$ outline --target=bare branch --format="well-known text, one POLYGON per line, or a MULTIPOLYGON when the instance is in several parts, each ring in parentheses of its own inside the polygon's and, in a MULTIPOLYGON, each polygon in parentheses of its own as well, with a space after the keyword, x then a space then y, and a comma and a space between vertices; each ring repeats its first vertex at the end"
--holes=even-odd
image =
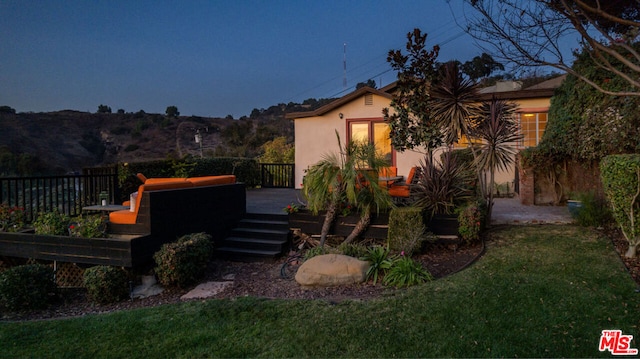
POLYGON ((465 31, 478 41, 491 46, 494 51, 488 50, 496 57, 522 67, 552 67, 576 76, 602 93, 619 96, 640 96, 640 54, 633 45, 637 43, 640 32, 640 22, 636 21, 640 10, 640 1, 608 12, 613 5, 596 0, 592 1, 582 0, 465 0, 475 11, 476 16, 466 18, 467 24, 465 31), (626 82, 631 89, 619 91, 610 90, 571 69, 571 65, 565 58, 567 50, 563 43, 569 35, 579 35, 582 39, 582 50, 589 53, 597 66, 626 82), (629 19, 623 17, 634 17, 629 19))

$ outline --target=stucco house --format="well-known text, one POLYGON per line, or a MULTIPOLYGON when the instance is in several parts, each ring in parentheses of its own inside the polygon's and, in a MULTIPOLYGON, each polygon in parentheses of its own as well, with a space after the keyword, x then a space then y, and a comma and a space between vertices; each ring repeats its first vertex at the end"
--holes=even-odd
MULTIPOLYGON (((398 167, 398 175, 406 177, 412 167, 418 165, 425 153, 424 149, 410 150, 399 152, 392 148, 389 136, 389 127, 384 121, 382 113, 383 108, 389 108, 396 82, 379 89, 363 87, 313 111, 287 114, 287 118, 294 121, 295 135, 295 178, 296 188, 301 188, 306 169, 321 160, 325 154, 338 152, 339 148, 335 133, 337 131, 343 142, 350 140, 366 140, 375 144, 379 152, 387 156, 392 166, 398 167)), ((492 98, 508 99, 518 104, 517 116, 524 138, 522 142, 515 145, 521 148, 538 145, 547 123, 547 115, 554 90, 561 84, 565 76, 559 77, 522 89, 521 84, 513 81, 501 82, 495 85, 481 90, 481 100, 488 100, 492 98)), ((515 165, 509 171, 497 174, 496 183, 513 183, 516 177, 515 165)))

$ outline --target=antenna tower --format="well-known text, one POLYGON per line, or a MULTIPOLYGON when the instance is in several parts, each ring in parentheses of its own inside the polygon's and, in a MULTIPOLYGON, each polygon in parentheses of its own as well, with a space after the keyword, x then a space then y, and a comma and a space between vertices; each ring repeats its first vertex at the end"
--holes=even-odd
POLYGON ((346 68, 347 70, 346 63, 346 46, 347 46, 346 42, 344 43, 343 44, 343 89, 346 89, 347 87, 346 68))

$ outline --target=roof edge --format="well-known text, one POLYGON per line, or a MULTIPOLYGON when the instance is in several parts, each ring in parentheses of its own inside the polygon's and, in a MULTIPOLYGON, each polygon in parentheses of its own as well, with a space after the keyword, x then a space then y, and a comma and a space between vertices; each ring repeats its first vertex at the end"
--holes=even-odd
POLYGON ((377 95, 390 99, 392 98, 392 95, 386 92, 379 90, 366 86, 363 87, 352 92, 325 105, 317 109, 312 111, 298 112, 294 112, 285 114, 285 119, 291 119, 313 117, 320 116, 325 114, 367 93, 371 93, 377 95))

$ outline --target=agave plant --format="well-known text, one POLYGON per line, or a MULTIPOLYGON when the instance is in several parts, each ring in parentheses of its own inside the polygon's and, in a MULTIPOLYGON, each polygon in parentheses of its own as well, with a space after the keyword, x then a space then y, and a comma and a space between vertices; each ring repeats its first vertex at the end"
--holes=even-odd
POLYGON ((346 202, 351 204, 360 212, 361 218, 344 242, 349 243, 359 236, 369 225, 371 217, 371 212, 392 206, 392 200, 387 191, 378 186, 378 173, 380 168, 386 166, 386 161, 378 156, 374 145, 366 143, 348 142, 343 149, 339 135, 336 131, 340 151, 338 155, 334 153, 325 155, 323 159, 309 169, 304 180, 304 194, 307 199, 309 207, 314 214, 323 209, 327 210, 321 233, 320 246, 324 245, 330 228, 337 215, 340 204, 346 202))

